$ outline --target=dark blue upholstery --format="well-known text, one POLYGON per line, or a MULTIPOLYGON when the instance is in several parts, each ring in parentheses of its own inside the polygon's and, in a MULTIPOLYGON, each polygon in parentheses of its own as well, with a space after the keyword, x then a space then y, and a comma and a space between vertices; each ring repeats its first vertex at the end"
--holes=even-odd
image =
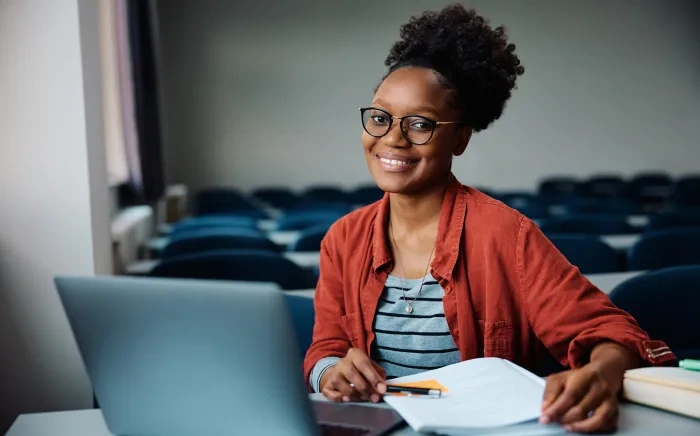
POLYGON ((151 275, 156 277, 181 278, 273 282, 277 283, 282 289, 306 289, 315 287, 316 283, 312 275, 278 253, 260 250, 223 250, 221 251, 213 251, 177 257, 161 262, 152 270, 151 275))
POLYGON ((264 236, 257 234, 245 233, 249 230, 234 231, 226 233, 205 230, 201 232, 195 232, 191 235, 179 236, 173 239, 166 245, 160 257, 164 260, 191 254, 217 250, 236 249, 250 249, 276 251, 281 251, 282 249, 264 236))
POLYGON ((640 275, 626 281, 619 285, 611 292, 610 297, 614 304, 631 314, 652 339, 664 340, 679 358, 700 358, 700 330, 697 326, 697 317, 700 306, 700 266, 686 266, 665 269, 640 275))
POLYGON ((235 214, 256 219, 264 219, 269 218, 268 214, 261 210, 252 202, 243 195, 235 190, 223 188, 213 188, 199 192, 195 199, 195 210, 197 215, 230 214, 235 214))
POLYGON ((351 203, 357 205, 367 205, 373 203, 382 199, 384 195, 384 191, 376 186, 366 186, 356 189, 351 195, 351 203))
POLYGON ((177 240, 184 239, 188 239, 204 237, 223 236, 236 236, 265 237, 265 235, 262 231, 255 228, 220 226, 210 226, 206 227, 196 227, 186 228, 174 233, 168 234, 168 242, 171 243, 177 240))
POLYGON ((578 197, 574 197, 565 202, 562 206, 567 214, 572 215, 597 214, 598 215, 632 215, 644 213, 640 205, 622 198, 618 199, 609 199, 578 197))
POLYGON ((266 203, 276 208, 283 209, 287 209, 295 206, 300 201, 299 197, 288 188, 278 187, 280 188, 264 188, 258 189, 253 192, 253 196, 266 203))
POLYGON ((687 176, 677 180, 674 190, 674 194, 672 198, 672 201, 675 206, 688 207, 696 207, 700 206, 700 176, 687 176))
POLYGON ((318 186, 316 187, 311 187, 304 192, 302 199, 307 202, 320 203, 349 203, 350 199, 348 193, 338 187, 324 186, 318 186))
POLYGON ((647 270, 664 268, 674 266, 700 264, 700 228, 677 228, 657 231, 643 234, 642 238, 628 251, 628 270, 647 270))
POLYGON ((541 230, 548 235, 555 234, 594 234, 601 235, 624 234, 631 234, 638 233, 638 230, 629 224, 624 217, 590 216, 570 216, 548 219, 543 221, 540 225, 541 230))
POLYGON ((296 335, 297 340, 300 350, 300 357, 303 359, 312 341, 315 316, 313 298, 292 294, 294 293, 286 293, 285 295, 287 304, 296 335))
POLYGON ((290 251, 299 252, 313 252, 320 251, 320 245, 327 232, 330 227, 330 223, 326 223, 309 228, 302 231, 299 237, 289 248, 290 251))
POLYGON ((622 270, 620 258, 617 252, 612 248, 603 242, 596 236, 582 235, 552 235, 549 239, 557 248, 572 264, 577 266, 582 273, 589 274, 617 272, 622 270))
POLYGON ((669 212, 667 213, 660 213, 650 217, 649 222, 645 228, 645 231, 654 231, 675 228, 696 227, 700 227, 700 212, 669 212))
POLYGON ((564 196, 575 195, 578 189, 579 184, 574 178, 570 177, 561 176, 559 177, 551 177, 543 180, 540 184, 538 189, 539 195, 550 196, 564 196))
POLYGON ((616 198, 623 197, 626 192, 626 184, 621 177, 610 175, 598 175, 590 178, 581 185, 580 191, 582 195, 597 198, 616 198))
POLYGON ((340 218, 345 215, 345 212, 338 210, 311 210, 307 211, 296 211, 287 213, 278 219, 277 224, 277 230, 283 231, 290 230, 302 230, 324 224, 329 225, 336 221, 340 218))
POLYGON ((200 217, 186 219, 174 224, 171 228, 170 233, 173 234, 183 231, 187 231, 195 229, 219 227, 229 227, 257 229, 257 220, 248 217, 224 215, 209 215, 200 217))

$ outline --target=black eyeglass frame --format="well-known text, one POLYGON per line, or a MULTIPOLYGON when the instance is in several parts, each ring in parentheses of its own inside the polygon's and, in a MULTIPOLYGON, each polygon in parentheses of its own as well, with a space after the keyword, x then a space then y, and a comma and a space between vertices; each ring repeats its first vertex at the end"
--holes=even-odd
POLYGON ((389 133, 393 125, 394 120, 399 120, 399 126, 403 137, 410 143, 414 145, 425 145, 431 140, 434 134, 436 126, 440 125, 459 124, 464 124, 464 121, 441 121, 433 120, 422 115, 415 114, 411 114, 401 117, 397 117, 382 109, 374 107, 365 107, 363 108, 359 108, 361 115, 361 120, 363 128, 369 135, 377 138, 382 137, 389 133), (404 120, 408 118, 419 118, 426 121, 431 127, 430 135, 426 141, 419 143, 408 138, 406 131, 403 125, 404 120), (368 130, 365 124, 364 115, 367 110, 373 110, 381 112, 387 116, 389 120, 389 124, 386 130, 386 132, 381 135, 376 135, 368 131, 368 130))

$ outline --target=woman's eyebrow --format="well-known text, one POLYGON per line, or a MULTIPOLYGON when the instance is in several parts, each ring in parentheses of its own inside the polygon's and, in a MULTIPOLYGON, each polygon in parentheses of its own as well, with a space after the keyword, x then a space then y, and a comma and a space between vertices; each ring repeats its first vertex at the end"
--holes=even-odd
MULTIPOLYGON (((428 113, 436 117, 440 116, 438 113, 433 107, 427 106, 421 106, 417 107, 413 107, 403 115, 410 115, 415 114, 428 113)), ((383 100, 378 99, 373 102, 373 106, 383 108, 389 107, 383 100)), ((393 115, 398 116, 398 115, 392 113, 393 115)))

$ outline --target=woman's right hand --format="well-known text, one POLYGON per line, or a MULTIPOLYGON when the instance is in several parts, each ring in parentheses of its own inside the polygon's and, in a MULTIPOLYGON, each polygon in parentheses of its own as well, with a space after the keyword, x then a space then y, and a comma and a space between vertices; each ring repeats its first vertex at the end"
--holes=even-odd
POLYGON ((384 378, 384 371, 361 350, 352 348, 338 363, 325 371, 320 381, 321 391, 326 398, 333 402, 366 401, 379 402, 382 396, 386 391, 386 386, 384 378))

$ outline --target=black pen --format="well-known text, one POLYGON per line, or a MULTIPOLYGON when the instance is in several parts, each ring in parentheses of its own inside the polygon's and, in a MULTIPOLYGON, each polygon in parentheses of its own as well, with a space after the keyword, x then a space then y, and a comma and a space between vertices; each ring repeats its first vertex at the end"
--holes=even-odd
POLYGON ((387 385, 386 394, 393 393, 404 394, 408 396, 423 396, 440 397, 443 391, 436 389, 421 388, 415 387, 401 386, 387 385))

